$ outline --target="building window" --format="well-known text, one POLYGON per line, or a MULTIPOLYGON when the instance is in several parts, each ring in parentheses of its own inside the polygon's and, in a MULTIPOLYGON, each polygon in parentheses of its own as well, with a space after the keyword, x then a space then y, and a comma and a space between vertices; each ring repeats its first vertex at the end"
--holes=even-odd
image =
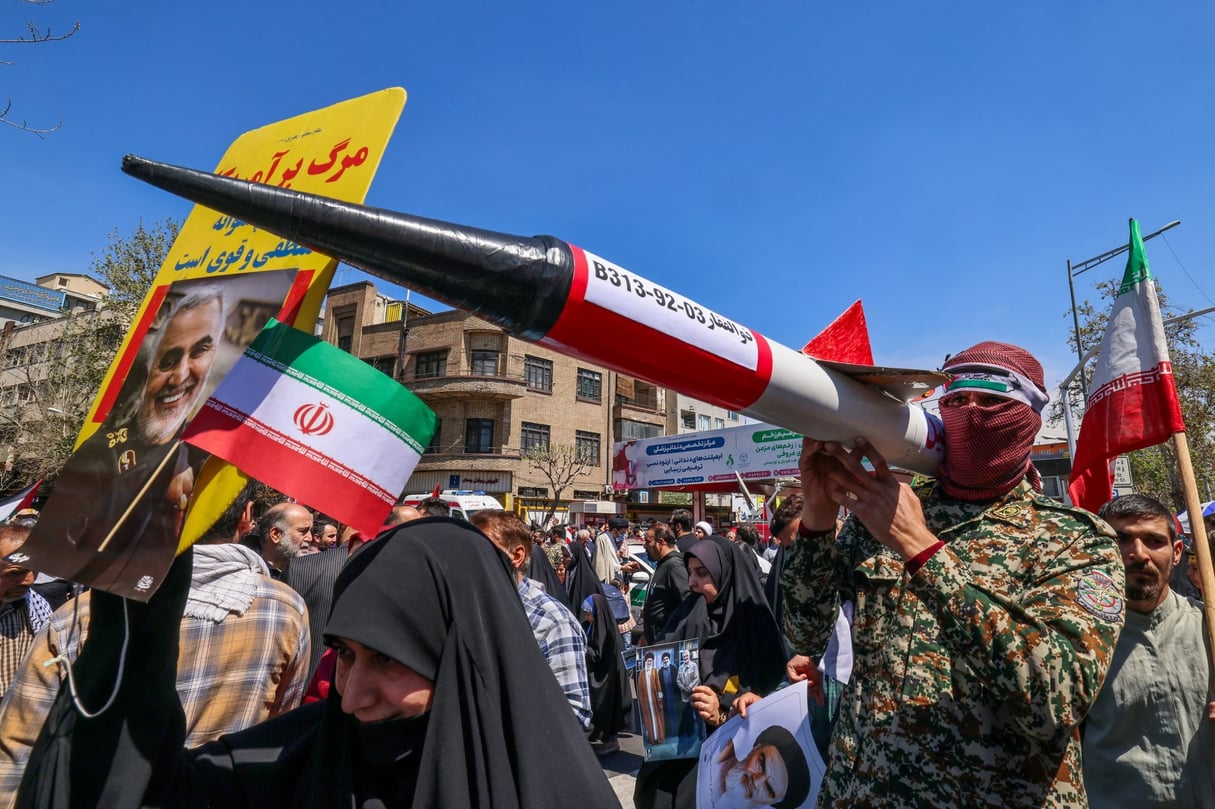
POLYGON ((481 350, 471 352, 471 364, 470 371, 472 375, 479 376, 498 376, 499 352, 495 351, 487 351, 481 350))
POLYGON ((384 355, 366 360, 364 360, 374 368, 390 377, 393 377, 395 368, 396 360, 395 356, 391 355, 384 355))
POLYGON ((659 425, 625 419, 617 420, 617 432, 620 441, 637 440, 658 437, 662 433, 659 425))
POLYGON ((735 411, 727 411, 727 419, 730 421, 739 421, 739 414, 735 411))
POLYGON ((696 429, 695 415, 692 411, 683 410, 680 414, 681 420, 681 425, 683 429, 694 430, 696 429))
POLYGON ((714 429, 723 429, 725 425, 724 419, 716 417, 712 420, 714 421, 714 429))
POLYGON ((346 317, 340 317, 336 319, 337 343, 337 347, 349 353, 352 349, 352 345, 354 329, 354 319, 351 315, 346 317))
POLYGON ((527 355, 525 359, 524 369, 527 388, 551 393, 553 380, 553 361, 527 355))
POLYGON ((601 495, 601 492, 584 490, 574 490, 573 494, 574 500, 598 500, 601 495))
POLYGON ((550 426, 536 423, 523 422, 520 434, 520 450, 525 453, 548 446, 550 442, 550 426))
POLYGON ((422 353, 415 355, 415 364, 414 375, 415 379, 420 379, 441 377, 446 375, 447 351, 436 351, 434 352, 422 353))
POLYGON ((434 432, 428 445, 424 451, 429 454, 438 453, 442 451, 442 441, 441 437, 442 431, 442 419, 436 417, 434 432))
POLYGON ((522 498, 548 498, 548 489, 540 487, 526 487, 520 486, 518 490, 518 496, 522 498))
POLYGON ((602 373, 580 368, 577 372, 577 398, 599 402, 602 398, 602 373))
POLYGON ((698 414, 697 419, 697 429, 700 431, 705 431, 709 430, 711 425, 710 418, 707 414, 698 414))
POLYGON ((600 450, 601 438, 599 433, 577 430, 575 437, 576 455, 583 461, 596 465, 600 464, 600 450))
POLYGON ((492 452, 494 433, 494 419, 466 419, 465 452, 469 454, 487 454, 492 452))

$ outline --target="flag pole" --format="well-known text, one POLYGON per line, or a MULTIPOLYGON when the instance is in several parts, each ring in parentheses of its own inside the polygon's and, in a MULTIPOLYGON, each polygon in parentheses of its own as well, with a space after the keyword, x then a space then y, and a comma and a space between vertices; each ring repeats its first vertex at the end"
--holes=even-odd
POLYGON ((1189 515, 1199 573, 1204 605, 1205 626, 1208 637, 1212 671, 1215 671, 1215 569, 1212 564, 1212 558, 1191 460, 1186 433, 1180 432, 1172 436, 1177 457, 1186 509, 1189 515))

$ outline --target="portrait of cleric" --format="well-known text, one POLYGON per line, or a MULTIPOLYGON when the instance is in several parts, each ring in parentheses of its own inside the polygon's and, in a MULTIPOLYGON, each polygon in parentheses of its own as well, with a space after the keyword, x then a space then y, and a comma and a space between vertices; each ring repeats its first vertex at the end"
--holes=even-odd
POLYGON ((130 369, 104 422, 73 454, 59 476, 38 524, 21 552, 30 568, 140 600, 154 592, 173 558, 187 505, 206 455, 179 440, 183 430, 245 348, 226 336, 241 337, 248 327, 232 319, 248 318, 250 306, 269 317, 278 312, 290 289, 295 271, 174 282, 142 340, 138 342, 130 369))
POLYGON ((709 796, 699 796, 698 806, 713 809, 750 809, 754 807, 773 806, 782 809, 795 809, 809 801, 812 779, 805 752, 792 733, 781 725, 770 725, 757 735, 749 751, 736 751, 733 738, 725 744, 715 758, 715 767, 711 773, 709 796))

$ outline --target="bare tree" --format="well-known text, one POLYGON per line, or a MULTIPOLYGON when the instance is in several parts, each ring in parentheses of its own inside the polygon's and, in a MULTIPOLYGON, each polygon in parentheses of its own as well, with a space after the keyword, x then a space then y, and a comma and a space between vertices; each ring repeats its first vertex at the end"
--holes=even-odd
MULTIPOLYGON (((81 30, 79 20, 65 33, 57 34, 49 27, 42 27, 32 20, 26 22, 26 33, 8 38, 0 38, 0 45, 14 46, 42 44, 66 40, 81 30)), ((0 113, 0 123, 31 133, 40 138, 62 127, 62 118, 54 126, 40 128, 32 125, 24 119, 19 121, 11 117, 13 102, 9 97, 0 113)), ((28 4, 38 6, 50 4, 54 0, 19 0, 28 4)), ((13 65, 12 60, 0 58, 0 65, 13 65)))
POLYGON ((553 516, 562 499, 563 492, 572 485, 574 481, 597 465, 596 459, 573 446, 560 444, 543 444, 524 451, 521 456, 528 461, 531 467, 542 473, 550 484, 553 495, 545 520, 546 524, 553 516))

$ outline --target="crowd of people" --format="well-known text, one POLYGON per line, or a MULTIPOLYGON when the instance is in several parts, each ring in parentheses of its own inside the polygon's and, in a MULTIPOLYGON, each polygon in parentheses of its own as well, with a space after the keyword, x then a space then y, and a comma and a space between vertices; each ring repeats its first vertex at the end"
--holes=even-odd
MULTIPOLYGON (((949 443, 937 478, 905 481, 863 437, 847 444, 804 439, 800 487, 772 513, 767 540, 749 526, 717 527, 677 508, 666 522, 630 523, 625 517, 542 529, 507 511, 477 510, 469 523, 451 518, 442 497, 395 507, 378 534, 367 537, 288 499, 255 514, 251 492, 242 492, 145 605, 37 575, 14 562, 37 514, 22 511, 0 530, 0 730, 0 807, 537 807, 618 805, 596 757, 614 753, 628 728, 656 743, 708 733, 790 683, 809 682, 812 739, 826 762, 819 806, 1215 807, 1215 705, 1202 608, 1186 567, 1191 548, 1168 507, 1144 495, 1119 496, 1094 515, 1045 497, 1029 456, 1047 398, 1040 364, 1022 348, 982 342, 946 361, 951 380, 939 403, 949 443), (638 543, 652 565, 638 621, 629 607, 638 543)), ((759 734, 747 751, 728 746, 708 802, 713 806, 801 806, 809 796, 809 771, 791 733, 776 727, 759 734)), ((645 761, 636 777, 637 809, 697 808, 699 760, 691 755, 645 761)))

